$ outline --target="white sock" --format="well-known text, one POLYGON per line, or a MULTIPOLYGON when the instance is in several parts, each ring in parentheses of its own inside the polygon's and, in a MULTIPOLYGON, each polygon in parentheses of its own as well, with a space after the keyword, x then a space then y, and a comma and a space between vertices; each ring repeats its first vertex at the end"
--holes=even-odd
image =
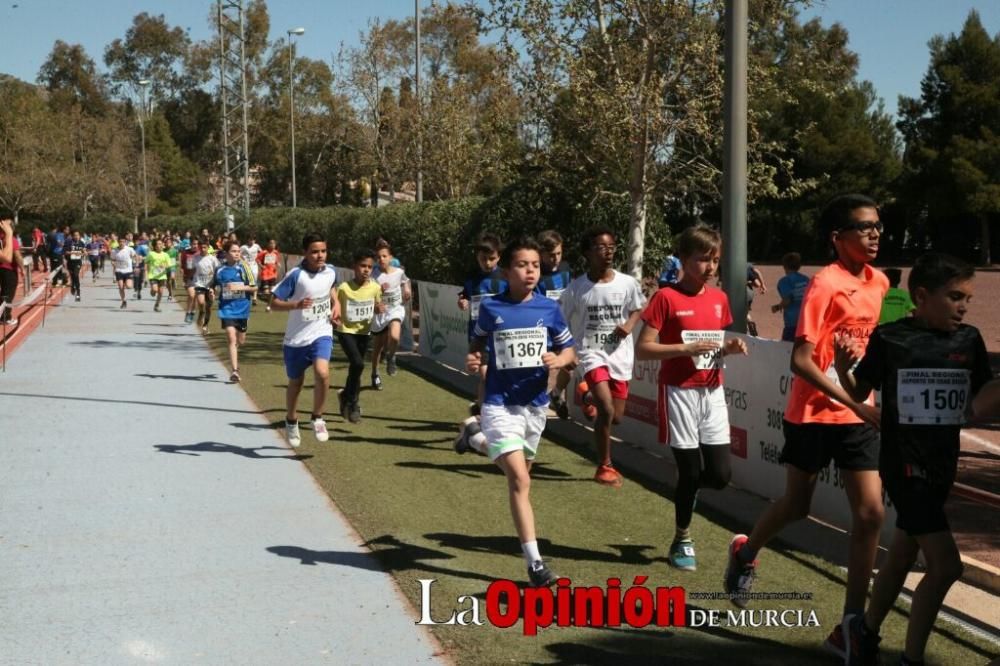
POLYGON ((480 432, 477 433, 469 437, 468 440, 472 448, 484 455, 488 455, 488 444, 486 436, 480 432))
POLYGON ((533 565, 534 562, 541 560, 541 556, 538 547, 537 539, 529 542, 523 543, 521 545, 524 556, 529 568, 533 565))

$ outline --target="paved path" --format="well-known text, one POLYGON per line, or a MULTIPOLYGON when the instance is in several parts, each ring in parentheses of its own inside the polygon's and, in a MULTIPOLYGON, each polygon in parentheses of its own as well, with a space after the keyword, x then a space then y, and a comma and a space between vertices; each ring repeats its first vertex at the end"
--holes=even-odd
POLYGON ((130 301, 127 311, 119 311, 117 297, 103 277, 97 289, 85 281, 81 304, 66 299, 10 360, 0 383, 0 445, 0 664, 302 664, 433 663, 437 645, 415 624, 413 611, 296 457, 240 388, 223 382, 225 370, 192 327, 180 325, 182 315, 172 303, 155 315, 150 300, 130 301), (314 551, 322 555, 324 565, 309 565, 314 551))

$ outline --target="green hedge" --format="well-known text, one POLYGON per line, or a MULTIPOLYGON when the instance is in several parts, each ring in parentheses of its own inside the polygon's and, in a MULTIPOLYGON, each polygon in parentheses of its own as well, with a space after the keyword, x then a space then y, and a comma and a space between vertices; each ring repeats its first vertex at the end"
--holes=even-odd
MULTIPOLYGON (((530 184, 513 186, 491 198, 471 197, 463 199, 415 204, 398 204, 377 209, 346 207, 308 209, 270 208, 253 210, 248 223, 238 216, 235 221, 237 233, 241 239, 254 235, 261 244, 274 237, 283 252, 298 253, 302 236, 308 232, 320 233, 327 238, 330 250, 329 262, 347 266, 356 248, 373 247, 376 238, 385 237, 393 246, 396 254, 413 278, 455 284, 475 262, 469 247, 472 240, 482 229, 489 229, 503 240, 522 233, 533 234, 548 228, 557 229, 566 239, 565 255, 578 271, 583 268, 577 247, 583 230, 594 225, 610 226, 620 238, 619 264, 624 265, 629 213, 627 201, 604 199, 589 207, 574 207, 565 198, 544 186, 530 184)), ((156 216, 138 224, 141 230, 199 231, 206 227, 213 235, 225 231, 224 217, 218 211, 178 216, 156 216)), ((645 274, 654 276, 665 254, 669 238, 659 213, 651 208, 647 229, 656 229, 656 233, 647 232, 645 274)), ((74 225, 81 230, 124 233, 134 227, 131 217, 95 216, 74 225)))

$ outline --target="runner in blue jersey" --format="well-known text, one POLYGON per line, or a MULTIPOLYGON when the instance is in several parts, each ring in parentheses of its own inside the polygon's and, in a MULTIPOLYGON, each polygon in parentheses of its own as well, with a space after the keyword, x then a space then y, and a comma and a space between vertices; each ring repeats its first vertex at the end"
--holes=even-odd
POLYGON ((148 255, 150 250, 148 238, 144 232, 140 237, 135 246, 135 251, 137 256, 134 267, 135 275, 134 281, 135 299, 140 300, 142 296, 142 289, 145 278, 145 259, 148 255))
POLYGON ((480 419, 474 416, 466 420, 454 445, 458 454, 474 449, 486 455, 499 466, 506 476, 512 516, 527 566, 530 583, 535 587, 553 585, 558 578, 545 564, 541 557, 535 533, 534 515, 529 496, 531 465, 536 455, 541 434, 545 426, 548 400, 547 387, 549 371, 573 363, 575 358, 572 336, 555 301, 534 294, 540 273, 540 247, 533 238, 524 237, 507 244, 500 261, 508 287, 502 294, 482 300, 466 365, 467 372, 478 373, 483 364, 483 351, 488 353, 485 395, 480 419))
POLYGON ((537 235, 537 240, 541 248, 541 273, 536 292, 551 299, 559 301, 563 291, 567 288, 572 280, 572 276, 568 262, 562 261, 563 253, 563 239, 559 233, 553 230, 546 230, 537 235))
POLYGON ((223 329, 227 333, 230 360, 232 369, 230 381, 239 382, 241 378, 239 373, 238 354, 239 347, 245 344, 248 320, 250 313, 252 300, 256 287, 253 272, 247 263, 241 259, 239 242, 227 241, 225 251, 225 263, 216 271, 215 285, 219 290, 219 302, 218 315, 223 329))
MULTIPOLYGON (((474 327, 478 316, 479 306, 483 299, 502 292, 507 286, 502 273, 496 266, 500 257, 500 241, 495 235, 484 233, 477 238, 475 245, 475 254, 478 268, 467 275, 458 299, 458 305, 461 310, 469 312, 468 334, 470 342, 474 339, 474 327)), ((469 405, 470 415, 478 415, 482 403, 486 370, 484 366, 480 372, 480 379, 477 391, 477 400, 469 405)))

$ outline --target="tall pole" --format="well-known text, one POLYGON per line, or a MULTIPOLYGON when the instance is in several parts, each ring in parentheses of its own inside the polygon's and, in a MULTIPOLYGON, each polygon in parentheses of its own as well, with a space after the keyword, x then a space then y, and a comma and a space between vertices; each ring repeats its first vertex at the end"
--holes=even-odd
POLYGON ((304 33, 304 28, 298 28, 287 31, 289 44, 289 86, 290 108, 290 128, 291 150, 291 181, 292 203, 293 208, 297 208, 296 173, 295 146, 294 98, 294 50, 293 35, 300 35, 304 33))
POLYGON ((416 184, 416 202, 423 202, 422 153, 422 106, 420 88, 421 56, 420 0, 414 0, 415 14, 415 97, 417 112, 417 143, 416 147, 417 161, 416 184))
POLYGON ((748 0, 725 0, 725 60, 723 178, 722 188, 723 210, 722 234, 723 238, 723 287, 728 296, 734 321, 732 330, 746 333, 747 300, 746 296, 747 236, 746 202, 747 198, 747 58, 748 0))
MULTIPOLYGON (((139 83, 142 92, 141 97, 141 107, 139 115, 139 119, 141 138, 142 170, 143 184, 144 216, 144 223, 148 221, 148 190, 145 148, 144 125, 147 107, 146 96, 146 91, 149 84, 149 80, 141 80, 139 83)), ((138 231, 137 227, 134 231, 138 231)))

